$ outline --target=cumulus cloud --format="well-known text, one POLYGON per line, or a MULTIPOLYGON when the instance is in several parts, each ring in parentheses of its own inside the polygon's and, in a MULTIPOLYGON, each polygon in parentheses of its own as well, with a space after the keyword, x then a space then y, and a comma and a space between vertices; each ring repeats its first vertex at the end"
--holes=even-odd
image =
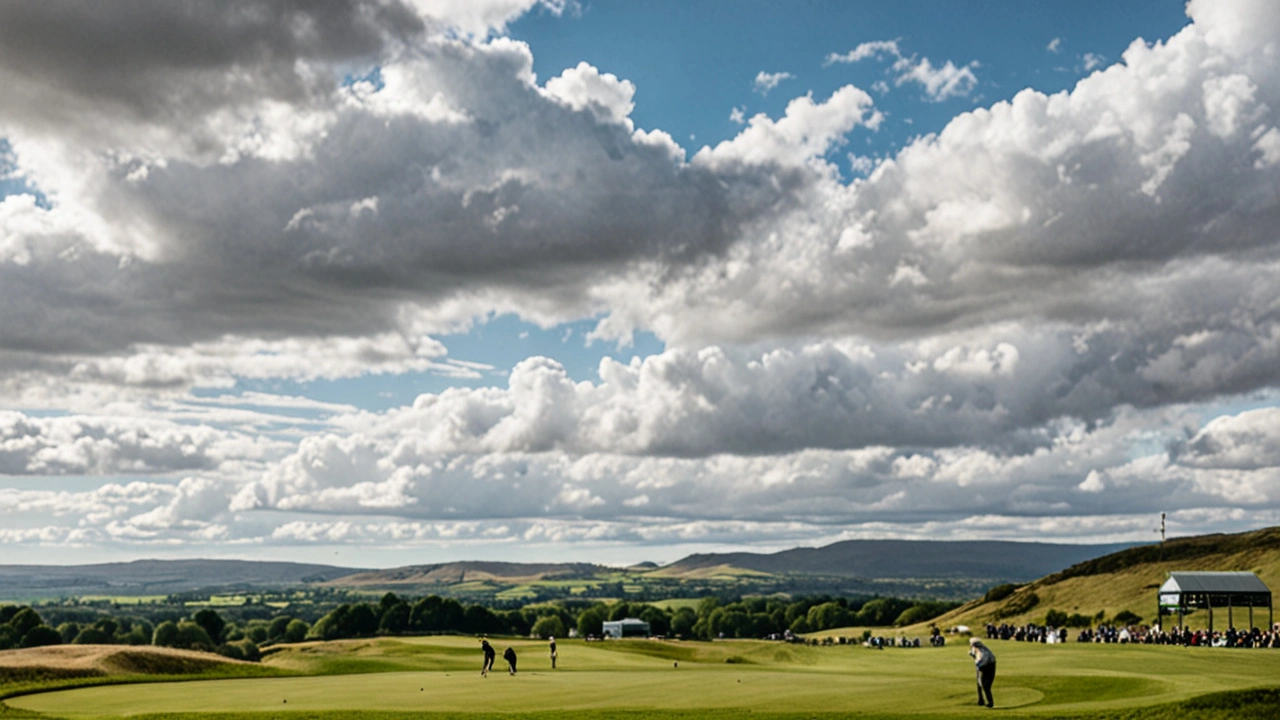
MULTIPOLYGON (((1026 89, 1009 100, 965 113, 845 182, 829 156, 859 130, 874 131, 883 120, 869 94, 853 86, 792 99, 781 116, 738 114, 739 134, 688 156, 663 130, 635 127, 633 83, 583 62, 539 84, 527 45, 488 34, 532 3, 334 3, 318 9, 160 3, 68 14, 59 2, 0 8, 0 125, 19 175, 35 189, 0 202, 0 394, 20 406, 90 406, 120 387, 155 393, 275 378, 307 380, 417 371, 469 376, 488 370, 452 360, 434 335, 504 311, 543 325, 597 317, 593 340, 625 341, 636 329, 654 332, 669 349, 625 365, 607 360, 587 383, 542 357, 516 364, 505 387, 446 390, 382 415, 343 412, 294 445, 249 441, 257 422, 231 407, 182 409, 194 423, 0 414, 0 472, 11 474, 171 474, 185 479, 76 494, 3 491, 3 508, 77 517, 79 536, 56 523, 12 531, 13 541, 251 537, 289 543, 386 536, 360 515, 396 518, 401 537, 425 541, 446 532, 503 537, 636 537, 650 524, 671 536, 732 537, 736 526, 788 533, 843 522, 892 533, 928 520, 953 533, 1065 532, 1071 518, 1093 517, 1095 537, 1132 531, 1108 515, 1173 508, 1187 524, 1262 517, 1279 500, 1274 412, 1257 410, 1194 423, 1190 405, 1276 387, 1280 365, 1280 249, 1280 122, 1279 5, 1266 2, 1190 2, 1192 24, 1164 42, 1136 42, 1116 61, 1054 96, 1026 89), (269 528, 244 519, 275 513, 299 515, 269 528)), ((929 100, 969 95, 978 85, 973 68, 902 53, 897 41, 876 41, 827 58, 827 64, 890 59, 886 80, 921 87, 929 100)))
POLYGON ((766 95, 772 90, 776 88, 783 80, 793 79, 795 76, 788 72, 767 73, 761 70, 756 76, 754 80, 754 90, 762 95, 766 95))
MULTIPOLYGON (((917 84, 924 90, 926 99, 933 102, 940 102, 950 98, 967 96, 977 85, 977 78, 973 71, 978 65, 975 61, 965 66, 957 66, 949 59, 941 67, 935 67, 928 58, 903 54, 897 40, 863 42, 845 54, 829 53, 823 62, 824 66, 855 63, 869 59, 893 58, 891 69, 898 87, 910 82, 917 84)), ((1056 37, 1050 46, 1052 52, 1057 41, 1056 37)))
POLYGON ((845 54, 831 53, 824 59, 824 65, 856 63, 866 59, 878 59, 886 55, 901 59, 902 55, 896 40, 888 40, 884 41, 875 41, 863 42, 845 54))
POLYGON ((41 418, 0 410, 0 475, 77 475, 150 474, 198 470, 216 470, 224 462, 258 462, 281 455, 288 445, 257 434, 252 435, 205 426, 182 425, 164 420, 122 416, 108 417, 80 416, 41 418))

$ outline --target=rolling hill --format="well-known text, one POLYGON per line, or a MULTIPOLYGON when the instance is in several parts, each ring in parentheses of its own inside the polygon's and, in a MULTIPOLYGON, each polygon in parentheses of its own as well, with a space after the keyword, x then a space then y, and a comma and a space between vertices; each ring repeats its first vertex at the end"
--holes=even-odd
POLYGON ((666 577, 698 576, 713 568, 728 568, 770 574, 800 574, 871 578, 970 578, 1022 583, 1058 569, 1127 548, 1130 544, 1088 545, 981 541, 848 540, 817 548, 797 548, 770 554, 746 553, 696 554, 654 571, 654 575, 666 577))
POLYGON ((580 578, 590 578, 613 572, 611 568, 585 563, 522 563, 473 561, 399 567, 385 570, 370 570, 340 577, 326 584, 341 587, 363 587, 386 588, 400 586, 413 586, 450 585, 477 581, 510 584, 522 584, 554 579, 562 580, 580 578))
POLYGON ((141 596, 170 594, 212 588, 224 589, 245 588, 280 588, 324 581, 359 572, 359 569, 300 563, 227 560, 190 559, 186 560, 140 560, 131 562, 65 566, 45 565, 0 565, 0 599, 26 599, 44 597, 99 595, 141 596))
MULTIPOLYGON (((1081 562, 1022 586, 1008 596, 998 599, 973 601, 935 620, 941 626, 967 625, 974 627, 990 622, 1021 624, 1031 622, 1042 623, 1050 609, 1092 617, 1100 613, 1109 619, 1124 609, 1135 613, 1146 623, 1154 622, 1156 591, 1171 571, 1250 571, 1255 573, 1274 591, 1280 588, 1280 526, 1237 534, 1219 534, 1170 539, 1163 545, 1138 546, 1081 562)), ((1186 622, 1196 627, 1204 626, 1208 614, 1202 612, 1189 615, 1186 622)), ((1267 619, 1265 610, 1255 611, 1255 625, 1264 625, 1267 619)), ((1236 625, 1244 626, 1247 611, 1236 609, 1236 625)), ((1217 623, 1225 622, 1225 612, 1217 623)))

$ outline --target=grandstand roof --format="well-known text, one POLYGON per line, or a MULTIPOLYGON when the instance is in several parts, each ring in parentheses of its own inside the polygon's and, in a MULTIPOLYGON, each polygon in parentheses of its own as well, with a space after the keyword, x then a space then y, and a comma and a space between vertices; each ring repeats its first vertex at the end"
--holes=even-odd
POLYGON ((1270 589, 1253 572, 1171 572, 1168 579, 1160 589, 1160 593, 1203 593, 1226 594, 1271 594, 1270 589))

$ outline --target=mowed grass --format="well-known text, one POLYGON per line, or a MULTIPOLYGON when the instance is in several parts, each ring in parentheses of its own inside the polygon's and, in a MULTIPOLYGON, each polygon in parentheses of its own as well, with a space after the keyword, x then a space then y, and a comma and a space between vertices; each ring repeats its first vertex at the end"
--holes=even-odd
MULTIPOLYGON (((856 646, 811 647, 752 641, 697 643, 634 641, 599 643, 560 641, 560 668, 551 672, 543 642, 496 640, 499 653, 510 644, 521 656, 519 675, 510 678, 502 663, 487 679, 479 676, 480 652, 473 638, 406 638, 319 644, 299 647, 268 657, 268 666, 309 675, 81 688, 8 699, 11 714, 37 712, 52 718, 206 715, 210 718, 405 717, 429 714, 439 718, 483 714, 525 714, 575 720, 620 716, 641 719, 677 717, 960 717, 990 712, 976 706, 972 664, 964 647, 871 650, 856 646)), ((1055 646, 998 641, 999 671, 995 687, 997 709, 1008 715, 1032 717, 1166 717, 1150 708, 1215 692, 1274 686, 1280 681, 1280 652, 1094 644, 1055 646)), ((1173 717, 1212 716, 1180 710, 1173 717)), ((1222 717, 1243 716, 1224 709, 1222 717)))

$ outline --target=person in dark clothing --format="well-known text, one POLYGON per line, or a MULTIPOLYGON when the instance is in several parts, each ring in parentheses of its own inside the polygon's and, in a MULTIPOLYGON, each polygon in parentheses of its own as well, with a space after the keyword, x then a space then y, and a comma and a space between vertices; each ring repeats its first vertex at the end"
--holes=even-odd
POLYGON ((551 665, 552 669, 556 669, 557 653, 557 648, 554 636, 549 637, 549 646, 551 665))
POLYGON ((516 669, 517 657, 515 651, 509 646, 504 652, 503 656, 509 665, 509 675, 515 675, 517 671, 516 669))
POLYGON ((996 659, 994 653, 977 638, 971 638, 969 655, 974 658, 977 675, 978 697, 978 704, 993 708, 993 700, 991 689, 996 671, 996 659))
POLYGON ((487 677, 487 673, 491 670, 496 658, 496 652, 486 639, 481 639, 481 646, 484 656, 484 660, 481 675, 487 677))

